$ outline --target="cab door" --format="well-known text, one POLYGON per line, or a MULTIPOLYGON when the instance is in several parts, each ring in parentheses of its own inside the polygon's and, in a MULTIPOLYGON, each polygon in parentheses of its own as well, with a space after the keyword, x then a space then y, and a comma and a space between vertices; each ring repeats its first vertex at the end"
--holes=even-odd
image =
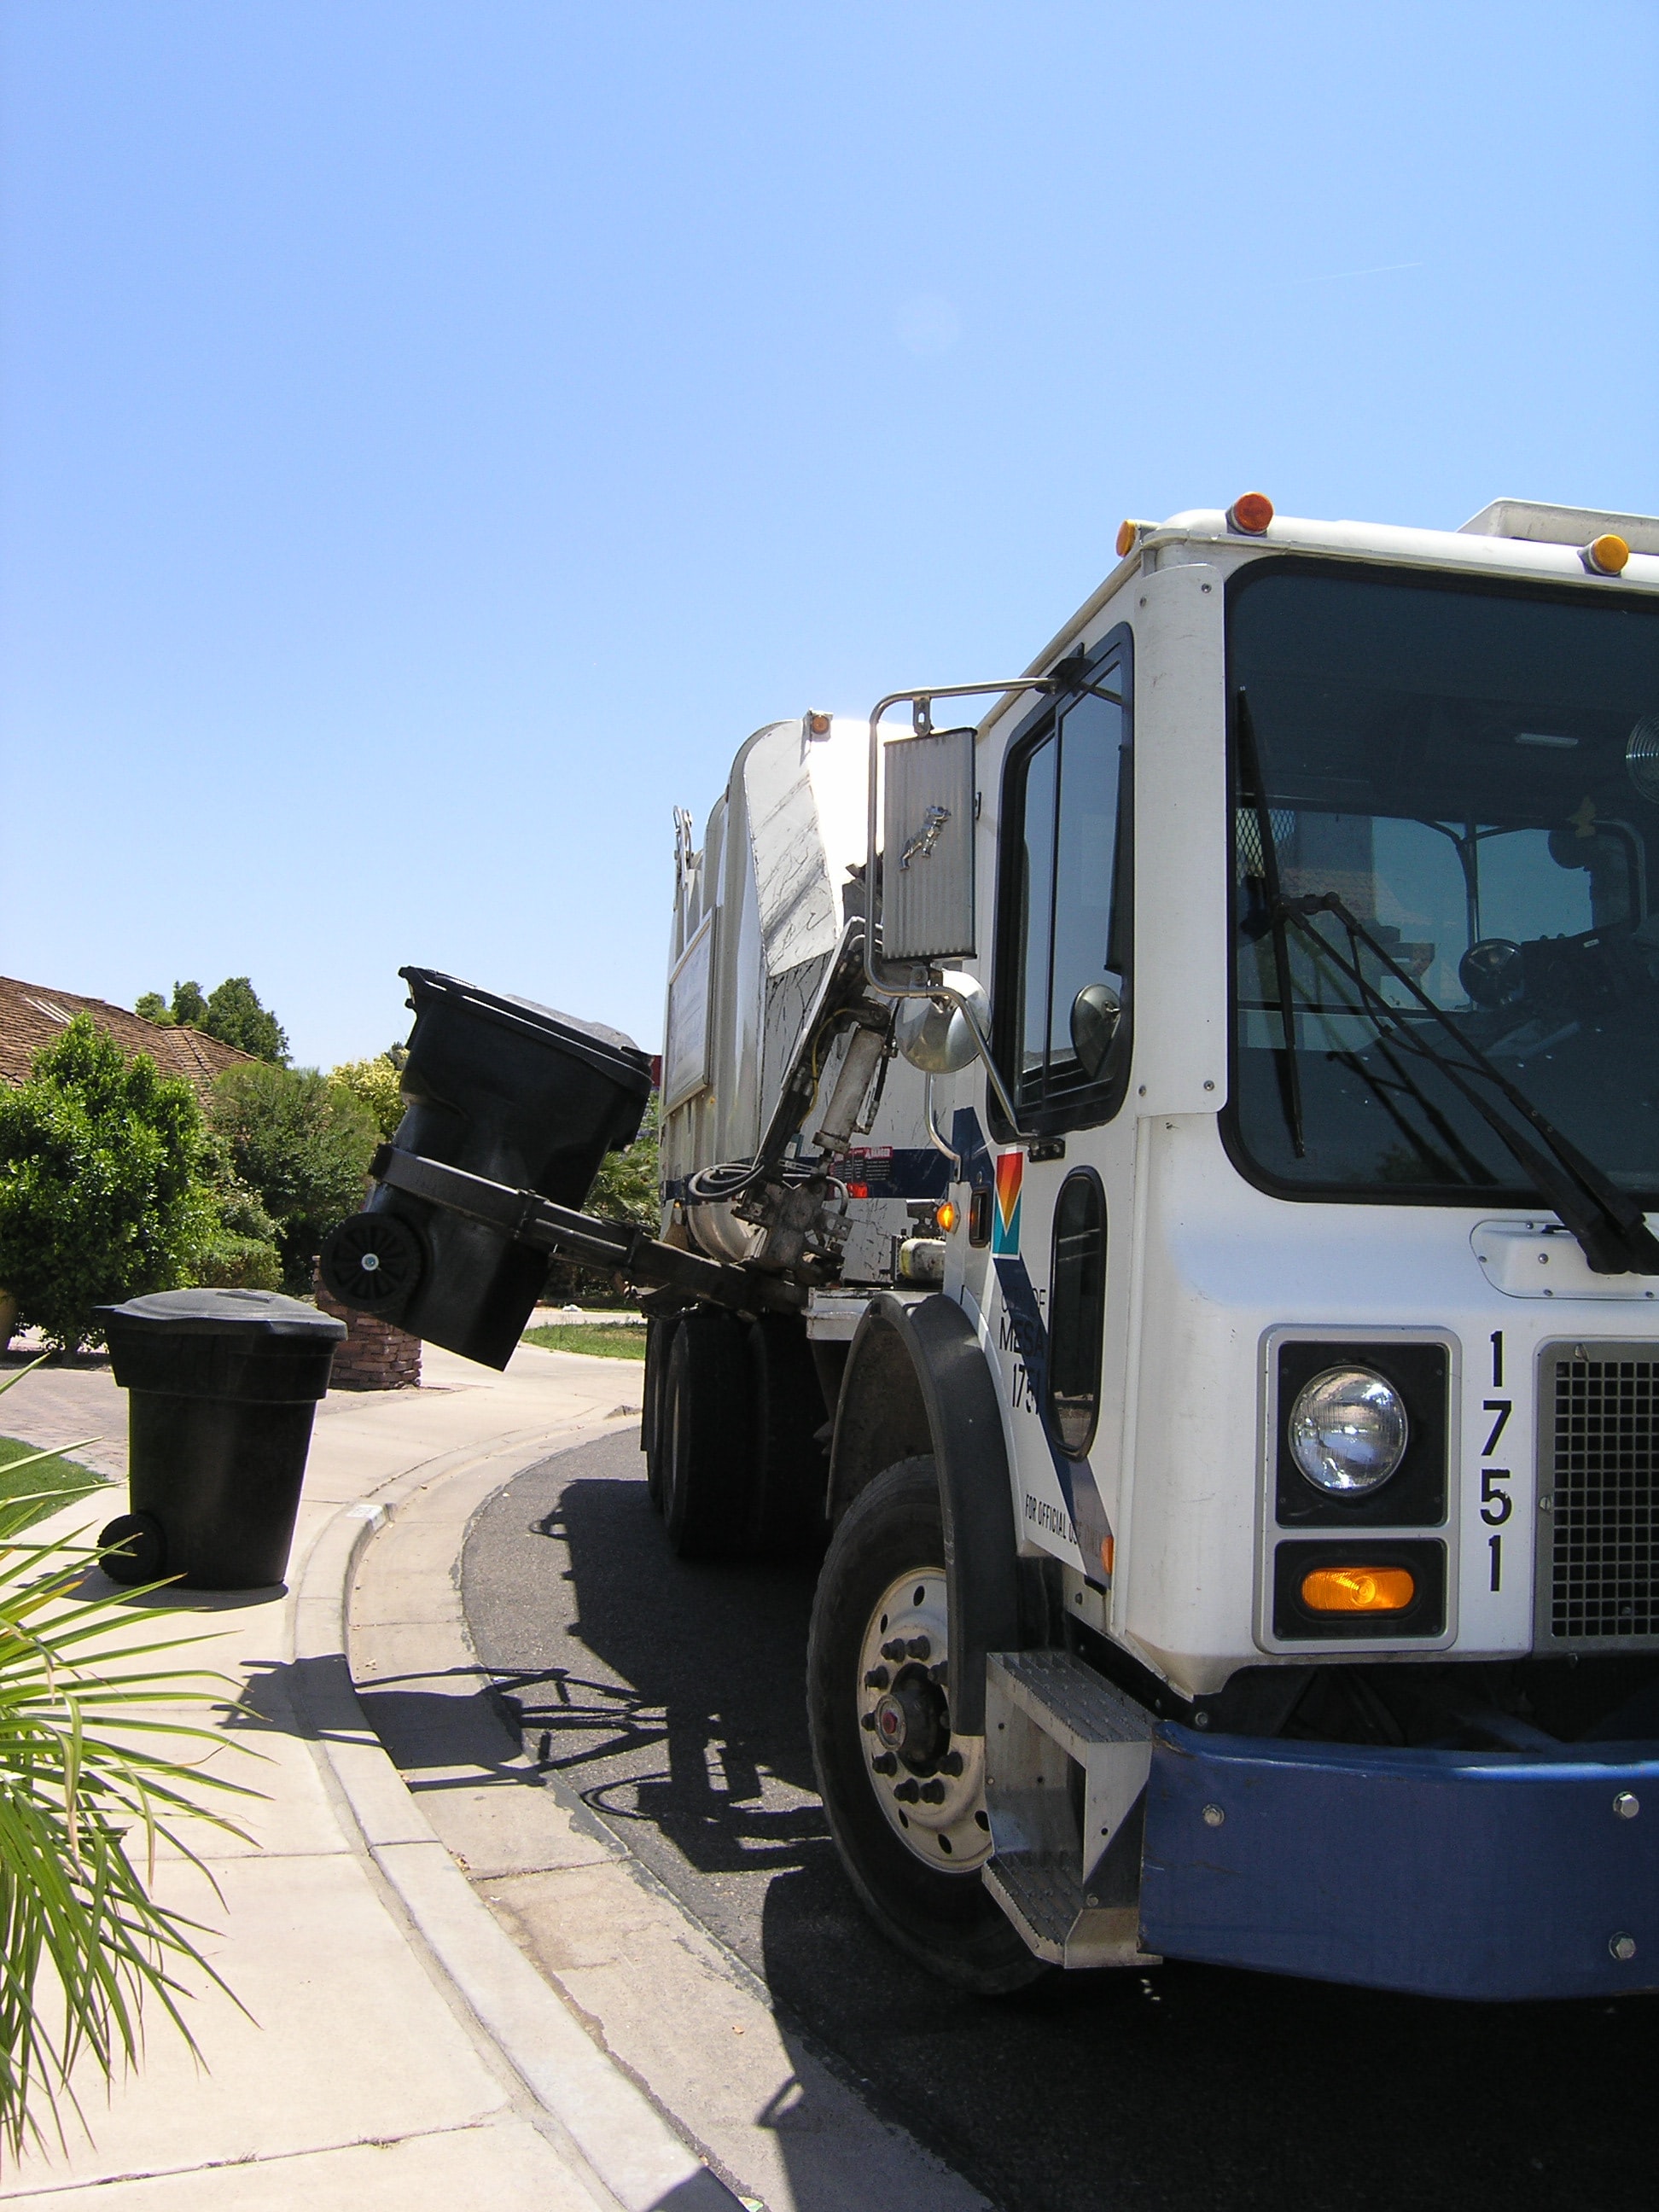
POLYGON ((1069 1560, 1098 1587, 1109 1587, 1114 1554, 1121 1404, 1127 1344, 1127 1289, 1134 1166, 1134 1115, 1124 1113, 1133 1043, 1132 639, 1124 627, 1094 647, 1072 689, 1045 703, 1010 742, 1002 774, 993 1038, 1018 1121, 1011 1126, 990 1107, 988 1131, 994 1181, 981 1312, 1002 1390, 1024 1543, 1069 1560))

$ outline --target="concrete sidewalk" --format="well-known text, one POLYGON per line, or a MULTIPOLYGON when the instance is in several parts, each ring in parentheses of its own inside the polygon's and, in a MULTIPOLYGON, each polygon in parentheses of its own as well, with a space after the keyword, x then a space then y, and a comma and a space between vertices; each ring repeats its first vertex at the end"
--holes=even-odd
MULTIPOLYGON (((155 2212, 306 2207, 308 2212, 709 2212, 736 2201, 596 2045, 480 1905, 392 1768, 353 1694, 345 1657, 344 1598, 363 1542, 396 1510, 416 1513, 423 1488, 460 1477, 493 1487, 556 1449, 637 1418, 641 1370, 633 1364, 522 1350, 502 1377, 428 1349, 426 1388, 384 1396, 332 1395, 319 1409, 287 1590, 241 1595, 178 1595, 212 1637, 201 1656, 233 1679, 256 1719, 229 1716, 213 1770, 264 1790, 237 1814, 252 1841, 194 1835, 220 1893, 176 1854, 159 1869, 157 1889, 207 1924, 203 1947, 247 2012, 208 1988, 188 2007, 203 2064, 154 2009, 143 2070, 106 2095, 91 2081, 82 2090, 90 2139, 72 2125, 68 2149, 34 2154, 0 2179, 0 2198, 155 2212)), ((0 1418, 6 1432, 58 1446, 96 1431, 104 1441, 80 1455, 112 1473, 123 1467, 126 1406, 104 1368, 42 1370, 8 1394, 0 1418)), ((118 1493, 61 1516, 94 1532, 125 1503, 118 1493)))

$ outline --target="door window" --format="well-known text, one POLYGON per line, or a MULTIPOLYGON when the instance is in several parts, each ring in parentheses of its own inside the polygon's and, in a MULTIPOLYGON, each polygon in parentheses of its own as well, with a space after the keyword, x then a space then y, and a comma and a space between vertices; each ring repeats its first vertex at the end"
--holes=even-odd
MULTIPOLYGON (((1011 750, 1005 781, 1003 870, 998 970, 997 1043, 1024 1125, 1036 1134, 1109 1118, 1122 1100, 1129 1060, 1128 708, 1089 691, 1062 697, 1011 750)), ((1126 643, 1118 642, 1089 670, 1089 681, 1127 698, 1128 662, 1126 643)))
POLYGON ((1105 1201, 1102 1184, 1092 1170, 1080 1169, 1069 1175, 1060 1189, 1054 1212, 1049 1297, 1048 1415, 1052 1433, 1064 1452, 1079 1458, 1086 1455, 1095 1434, 1099 1409, 1102 1346, 1105 1309, 1107 1240, 1105 1201))

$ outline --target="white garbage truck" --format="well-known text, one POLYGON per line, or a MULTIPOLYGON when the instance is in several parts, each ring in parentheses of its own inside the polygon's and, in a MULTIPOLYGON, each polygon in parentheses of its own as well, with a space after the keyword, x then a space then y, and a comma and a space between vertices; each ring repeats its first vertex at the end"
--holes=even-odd
MULTIPOLYGON (((958 1985, 1004 1992, 1046 1971, 1182 1958, 1463 1998, 1580 1996, 1659 1988, 1659 1245, 1646 1216, 1659 1210, 1659 520, 1499 500, 1456 532, 1286 519, 1253 493, 1226 508, 1123 524, 1112 573, 1024 672, 894 691, 865 720, 809 711, 752 735, 701 830, 681 814, 660 1104, 664 1218, 656 1239, 447 1166, 400 1130, 357 1243, 407 1291, 432 1255, 387 1209, 456 1209, 499 1238, 604 1261, 649 1287, 644 1444, 652 1494, 681 1553, 817 1557, 806 1690, 818 1784, 847 1876, 892 1943, 958 1985)), ((372 1304, 343 1248, 330 1279, 372 1304)))

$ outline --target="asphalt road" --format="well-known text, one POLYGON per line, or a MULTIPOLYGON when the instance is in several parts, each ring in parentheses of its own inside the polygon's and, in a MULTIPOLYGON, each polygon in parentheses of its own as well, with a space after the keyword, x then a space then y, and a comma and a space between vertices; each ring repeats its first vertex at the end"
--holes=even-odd
POLYGON ((780 2012, 865 2085, 872 2098, 1010 2212, 1102 2212, 1124 2206, 1183 2212, 1389 2212, 1444 2206, 1467 2212, 1649 2212, 1659 2197, 1659 1999, 1541 2006, 1457 2006, 1188 1966, 1054 1978, 1012 2001, 975 2001, 933 1982, 888 1950, 843 1882, 812 1786, 802 1692, 811 1577, 674 1561, 649 1504, 635 1438, 619 1435, 562 1455, 514 1480, 477 1516, 464 1553, 463 1595, 478 1654, 520 1708, 526 1749, 565 1779, 698 1917, 767 1982, 780 2012))

